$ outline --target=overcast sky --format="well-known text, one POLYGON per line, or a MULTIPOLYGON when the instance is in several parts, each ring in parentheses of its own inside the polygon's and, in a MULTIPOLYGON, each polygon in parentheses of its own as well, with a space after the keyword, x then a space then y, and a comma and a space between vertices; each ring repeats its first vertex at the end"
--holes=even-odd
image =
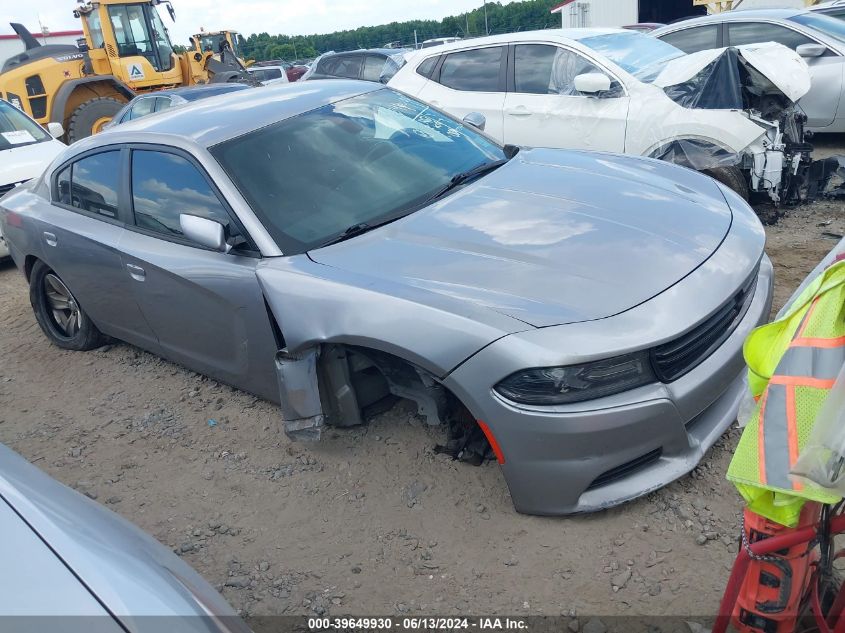
MULTIPOLYGON (((173 0, 177 21, 172 25, 165 9, 160 10, 174 42, 185 44, 189 36, 202 27, 208 30, 223 29, 234 29, 246 36, 252 33, 267 32, 271 34, 306 35, 414 19, 439 19, 448 15, 454 15, 482 6, 482 0, 227 0, 211 2, 207 0, 173 0)), ((8 22, 21 22, 35 33, 40 22, 52 31, 79 29, 79 21, 72 17, 73 0, 34 0, 27 2, 2 0, 0 8, 0 33, 11 33, 8 22)))

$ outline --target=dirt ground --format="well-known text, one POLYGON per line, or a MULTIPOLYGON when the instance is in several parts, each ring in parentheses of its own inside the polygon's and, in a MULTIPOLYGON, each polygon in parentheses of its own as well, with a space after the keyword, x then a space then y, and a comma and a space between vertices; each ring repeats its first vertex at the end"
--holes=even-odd
MULTIPOLYGON (((643 499, 600 514, 570 518, 538 518, 516 514, 496 463, 476 467, 455 463, 431 450, 443 438, 423 425, 410 406, 401 403, 365 427, 331 432, 317 445, 293 444, 282 433, 277 408, 122 343, 88 353, 65 352, 48 344, 31 312, 24 278, 11 265, 0 265, 0 440, 58 479, 104 503, 178 552, 245 615, 342 614, 698 615, 714 613, 737 545, 740 502, 723 475, 740 432, 731 428, 693 474, 643 499)), ((845 204, 826 201, 791 210, 778 225, 767 227, 769 253, 775 264, 778 306, 836 242, 823 234, 845 234, 845 204)), ((835 138, 823 145, 830 152, 845 141, 835 138)))

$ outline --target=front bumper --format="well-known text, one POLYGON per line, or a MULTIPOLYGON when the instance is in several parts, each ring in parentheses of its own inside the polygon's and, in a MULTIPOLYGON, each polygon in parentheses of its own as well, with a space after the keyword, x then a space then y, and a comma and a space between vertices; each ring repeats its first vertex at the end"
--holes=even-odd
POLYGON ((495 352, 477 354, 449 376, 447 384, 466 403, 477 419, 487 422, 502 449, 505 461, 502 467, 516 510, 527 514, 556 515, 596 511, 636 498, 663 486, 691 471, 734 420, 745 388, 742 344, 752 329, 768 320, 772 298, 773 273, 771 262, 763 256, 754 296, 745 315, 726 341, 694 369, 670 384, 657 383, 595 401, 555 407, 530 407, 512 404, 490 389, 465 388, 479 383, 496 359, 495 352))

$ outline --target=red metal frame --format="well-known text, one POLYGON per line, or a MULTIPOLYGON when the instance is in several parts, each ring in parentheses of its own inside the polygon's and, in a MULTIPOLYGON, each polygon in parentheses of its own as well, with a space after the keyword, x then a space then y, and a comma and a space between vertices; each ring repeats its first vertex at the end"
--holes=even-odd
MULTIPOLYGON (((814 540, 819 532, 820 523, 800 528, 792 532, 758 541, 749 546, 750 552, 742 546, 735 560, 720 606, 719 611, 711 633, 725 633, 727 629, 744 580, 752 559, 750 555, 762 556, 802 544, 808 544, 814 540)), ((811 607, 820 633, 845 633, 845 617, 840 617, 845 606, 845 593, 840 590, 831 609, 831 615, 826 620, 821 610, 818 593, 818 585, 813 574, 813 585, 811 589, 811 607)), ((830 520, 830 535, 845 533, 845 515, 839 515, 830 520)))

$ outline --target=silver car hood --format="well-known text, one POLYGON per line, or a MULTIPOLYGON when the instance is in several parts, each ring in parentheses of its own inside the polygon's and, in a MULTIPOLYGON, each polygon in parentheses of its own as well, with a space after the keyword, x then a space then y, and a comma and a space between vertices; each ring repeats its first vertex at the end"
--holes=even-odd
POLYGON ((606 154, 537 149, 522 151, 505 166, 434 205, 367 234, 308 253, 313 261, 379 280, 405 284, 482 306, 536 327, 543 327, 603 318, 625 311, 663 292, 700 266, 718 247, 731 227, 732 214, 716 182, 691 170, 648 159, 606 154))

